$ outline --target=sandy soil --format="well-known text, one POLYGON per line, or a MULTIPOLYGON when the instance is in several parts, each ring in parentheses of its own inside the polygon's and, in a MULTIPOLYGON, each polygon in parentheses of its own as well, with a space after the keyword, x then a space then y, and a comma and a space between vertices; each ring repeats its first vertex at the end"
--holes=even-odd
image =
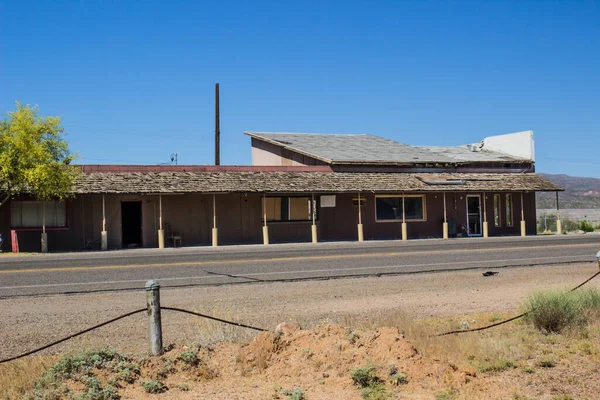
MULTIPOLYGON (((218 287, 162 290, 162 305, 180 307, 273 330, 279 322, 295 322, 306 328, 325 323, 338 323, 342 325, 371 324, 383 326, 390 315, 404 314, 417 318, 436 316, 466 315, 482 312, 504 313, 513 311, 528 294, 540 288, 573 286, 586 279, 598 270, 597 263, 576 265, 501 269, 498 276, 484 277, 477 271, 435 273, 376 278, 348 279, 292 283, 258 284, 218 287)), ((145 291, 125 292, 0 300, 0 359, 13 356, 126 312, 145 307, 145 291)), ((106 346, 128 352, 142 352, 146 350, 146 319, 143 313, 117 322, 46 351, 52 353, 101 346, 106 346)), ((165 344, 192 345, 223 340, 249 339, 256 333, 212 323, 184 314, 163 311, 163 332, 165 344)), ((600 278, 590 284, 600 288, 600 278)))

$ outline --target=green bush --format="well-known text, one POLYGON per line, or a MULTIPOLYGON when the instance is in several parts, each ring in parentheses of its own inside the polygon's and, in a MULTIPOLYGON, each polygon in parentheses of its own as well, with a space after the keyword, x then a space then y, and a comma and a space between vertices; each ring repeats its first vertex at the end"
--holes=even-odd
POLYGON ((290 389, 284 389, 283 394, 290 400, 306 400, 306 396, 302 390, 300 389, 302 388, 296 387, 298 388, 290 389))
POLYGON ((533 324, 534 327, 545 333, 560 333, 569 328, 580 328, 586 325, 590 314, 600 312, 600 292, 595 289, 580 290, 573 292, 568 292, 556 290, 547 290, 536 293, 528 297, 524 305, 525 311, 532 310, 525 316, 525 320, 533 324))
POLYGON ((148 393, 155 394, 162 393, 168 390, 167 386, 165 386, 162 382, 156 381, 151 381, 147 382, 141 383, 144 390, 148 393))
POLYGON ((368 362, 364 367, 357 367, 352 369, 350 373, 352 379, 355 384, 361 388, 369 387, 370 386, 381 382, 381 380, 376 374, 376 367, 372 363, 368 362))
POLYGON ((593 232, 594 232, 595 228, 594 227, 590 222, 583 220, 579 222, 579 229, 586 233, 593 232))

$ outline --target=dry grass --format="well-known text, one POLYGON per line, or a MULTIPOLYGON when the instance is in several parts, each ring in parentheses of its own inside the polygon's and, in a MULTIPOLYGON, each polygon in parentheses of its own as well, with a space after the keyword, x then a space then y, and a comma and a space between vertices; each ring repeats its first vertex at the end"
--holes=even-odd
POLYGON ((3 388, 0 392, 0 399, 17 399, 21 398, 27 393, 31 392, 35 383, 40 377, 44 371, 50 367, 57 359, 57 357, 51 356, 33 356, 0 365, 0 388, 3 388))

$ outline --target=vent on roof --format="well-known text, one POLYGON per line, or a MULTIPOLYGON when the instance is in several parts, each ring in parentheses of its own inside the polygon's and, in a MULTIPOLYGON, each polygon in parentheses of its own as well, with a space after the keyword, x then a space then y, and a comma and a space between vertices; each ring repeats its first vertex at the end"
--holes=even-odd
POLYGON ((483 142, 478 142, 480 143, 468 144, 467 147, 471 152, 479 152, 482 150, 483 146, 483 142))

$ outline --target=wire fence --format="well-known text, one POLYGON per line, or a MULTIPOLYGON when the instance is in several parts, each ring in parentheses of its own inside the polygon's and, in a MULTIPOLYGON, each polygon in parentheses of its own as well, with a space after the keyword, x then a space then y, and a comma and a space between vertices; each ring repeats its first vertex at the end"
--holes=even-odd
MULTIPOLYGON (((129 312, 118 316, 106 321, 80 331, 40 347, 12 357, 0 360, 0 364, 6 363, 12 361, 34 354, 92 331, 125 318, 146 311, 150 316, 153 306, 149 300, 147 307, 129 312)), ((270 330, 254 326, 224 319, 176 307, 160 306, 158 298, 158 294, 155 295, 158 302, 156 309, 179 312, 188 314, 230 325, 236 326, 242 328, 251 329, 262 332, 266 332, 270 330)), ((532 309, 524 313, 487 326, 477 328, 456 330, 440 333, 431 337, 439 337, 448 335, 482 331, 517 320, 527 315, 536 309, 532 309)), ((580 288, 588 283, 595 278, 600 275, 600 271, 570 290, 572 292, 580 288)), ((159 330, 162 330, 160 326, 160 315, 159 318, 159 330)), ((162 336, 160 340, 162 344, 162 336)))

